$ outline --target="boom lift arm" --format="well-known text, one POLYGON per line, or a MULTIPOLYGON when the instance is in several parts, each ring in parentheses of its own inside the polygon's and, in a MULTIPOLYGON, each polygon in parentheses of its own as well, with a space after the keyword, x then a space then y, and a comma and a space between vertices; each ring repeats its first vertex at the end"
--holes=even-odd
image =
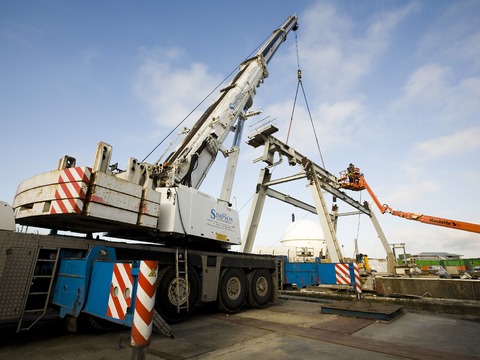
POLYGON ((400 211, 392 208, 386 204, 381 204, 381 203, 357 167, 354 171, 350 171, 346 170, 341 172, 339 181, 340 187, 355 191, 360 191, 366 189, 372 199, 379 209, 382 214, 387 213, 409 220, 413 220, 428 224, 476 233, 480 233, 480 225, 461 221, 443 218, 424 214, 400 211))

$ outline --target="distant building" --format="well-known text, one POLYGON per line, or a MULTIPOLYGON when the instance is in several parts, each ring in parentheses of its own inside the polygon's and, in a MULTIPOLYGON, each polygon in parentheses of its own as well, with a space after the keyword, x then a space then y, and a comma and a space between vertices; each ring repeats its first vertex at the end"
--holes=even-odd
POLYGON ((460 259, 462 255, 448 253, 446 252, 422 252, 420 253, 411 255, 410 259, 413 260, 456 260, 460 259))

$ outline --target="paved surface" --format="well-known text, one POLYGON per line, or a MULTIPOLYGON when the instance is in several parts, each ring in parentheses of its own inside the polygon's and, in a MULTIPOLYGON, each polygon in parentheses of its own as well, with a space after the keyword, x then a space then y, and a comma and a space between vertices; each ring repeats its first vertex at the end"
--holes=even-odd
MULTIPOLYGON (((227 315, 208 309, 199 309, 188 320, 172 326, 175 339, 153 334, 151 344, 146 350, 145 358, 154 360, 211 359, 225 360, 246 359, 357 359, 480 359, 480 318, 475 317, 415 312, 405 310, 404 314, 389 322, 376 321, 321 313, 321 303, 315 303, 281 299, 279 304, 263 309, 246 309, 237 315, 227 315)), ((133 355, 139 358, 129 345, 129 332, 97 333, 83 330, 76 334, 67 333, 59 321, 39 325, 28 333, 12 334, 12 329, 0 328, 0 359, 72 359, 76 360, 111 359, 133 359, 133 355)))

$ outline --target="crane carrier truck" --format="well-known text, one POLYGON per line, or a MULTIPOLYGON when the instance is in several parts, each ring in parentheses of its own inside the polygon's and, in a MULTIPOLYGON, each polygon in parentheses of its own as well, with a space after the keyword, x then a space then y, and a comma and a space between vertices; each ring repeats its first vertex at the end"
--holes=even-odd
POLYGON ((275 300, 278 293, 275 258, 270 256, 231 251, 231 246, 241 244, 238 213, 231 208, 230 199, 242 130, 257 89, 268 75, 267 65, 290 31, 297 29, 297 16, 290 16, 263 44, 254 56, 242 62, 236 75, 165 160, 150 164, 130 157, 126 170, 122 171, 111 165, 112 147, 102 141, 98 145, 93 166, 78 166, 74 157, 66 156, 60 159, 57 169, 28 179, 19 185, 12 205, 1 202, 0 261, 0 322, 17 324, 17 331, 28 330, 41 319, 52 314, 68 319, 73 329, 79 316, 84 315, 95 324, 108 323, 131 324, 132 293, 135 289, 137 263, 142 260, 155 260, 158 264, 155 310, 168 322, 180 321, 188 316, 197 304, 215 302, 222 311, 234 313, 247 304, 256 307, 262 307, 275 300), (203 193, 199 189, 219 151, 229 159, 219 199, 203 193), (50 229, 44 235, 15 231, 16 226, 50 229), (227 149, 223 144, 232 131, 234 135, 233 147, 227 149), (106 241, 113 236, 119 241, 106 241))

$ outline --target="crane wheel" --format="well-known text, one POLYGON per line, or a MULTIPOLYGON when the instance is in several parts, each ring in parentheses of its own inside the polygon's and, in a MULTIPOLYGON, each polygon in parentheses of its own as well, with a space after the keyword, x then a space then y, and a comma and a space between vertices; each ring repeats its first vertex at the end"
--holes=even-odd
POLYGON ((177 281, 175 267, 169 266, 159 271, 158 278, 158 285, 155 303, 155 308, 160 315, 169 323, 173 323, 181 321, 188 317, 195 307, 198 298, 199 288, 199 279, 197 274, 192 268, 188 267, 188 284, 184 277, 178 278, 178 294, 177 291, 177 281), (187 304, 187 296, 188 298, 188 307, 187 304))
POLYGON ((271 273, 266 269, 258 269, 253 271, 248 274, 248 285, 249 289, 248 296, 248 301, 249 305, 255 308, 261 308, 266 306, 270 301, 272 297, 273 291, 273 281, 271 273))
POLYGON ((218 294, 218 308, 222 311, 228 313, 234 313, 240 310, 244 305, 247 295, 247 279, 243 270, 239 268, 225 268, 222 272, 220 278, 218 294))

